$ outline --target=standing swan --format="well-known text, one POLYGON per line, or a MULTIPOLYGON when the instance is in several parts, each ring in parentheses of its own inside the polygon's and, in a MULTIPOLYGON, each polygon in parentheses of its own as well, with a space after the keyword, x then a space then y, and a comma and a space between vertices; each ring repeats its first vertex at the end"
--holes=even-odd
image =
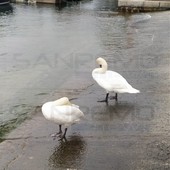
POLYGON ((59 132, 52 136, 56 137, 57 135, 62 133, 62 131, 61 126, 64 125, 65 129, 65 131, 61 138, 61 140, 66 137, 65 136, 67 131, 67 128, 73 124, 74 124, 80 121, 81 118, 85 116, 84 115, 83 113, 79 108, 79 106, 72 104, 66 96, 55 101, 51 101, 44 104, 43 104, 42 108, 42 112, 44 116, 47 120, 50 120, 54 122, 59 125, 59 132))
POLYGON ((107 62, 102 58, 97 58, 96 62, 99 64, 100 68, 97 68, 92 71, 92 76, 95 81, 103 88, 106 90, 106 96, 105 100, 99 101, 100 102, 108 102, 109 91, 110 92, 115 92, 116 94, 114 98, 117 102, 117 93, 140 93, 140 91, 134 88, 128 83, 124 77, 123 77, 118 73, 113 71, 107 70, 108 66, 107 67, 107 62))

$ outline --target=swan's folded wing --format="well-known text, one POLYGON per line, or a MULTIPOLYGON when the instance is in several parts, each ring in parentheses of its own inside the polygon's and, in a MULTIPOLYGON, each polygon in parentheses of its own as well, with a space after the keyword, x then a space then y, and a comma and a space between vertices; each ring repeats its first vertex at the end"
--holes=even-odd
POLYGON ((94 74, 93 73, 93 77, 99 85, 109 91, 120 91, 124 89, 128 89, 133 87, 127 82, 125 78, 118 73, 116 72, 111 71, 107 71, 103 74, 98 73, 94 74))
POLYGON ((67 123, 71 122, 74 122, 79 121, 83 116, 84 118, 84 115, 82 111, 76 107, 71 106, 67 105, 68 106, 55 106, 53 109, 53 119, 57 121, 63 122, 64 123, 69 122, 67 123))
POLYGON ((107 71, 106 73, 106 77, 104 77, 108 80, 106 80, 110 86, 114 87, 116 89, 128 89, 133 87, 127 82, 125 78, 118 73, 116 72, 111 71, 107 71))

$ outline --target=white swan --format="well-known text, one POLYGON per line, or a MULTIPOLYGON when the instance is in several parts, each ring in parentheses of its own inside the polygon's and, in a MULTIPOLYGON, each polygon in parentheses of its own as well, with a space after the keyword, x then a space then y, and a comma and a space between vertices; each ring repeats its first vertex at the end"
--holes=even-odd
POLYGON ((79 109, 79 106, 72 104, 66 96, 55 101, 51 101, 44 104, 43 104, 42 108, 42 112, 44 116, 46 119, 54 122, 58 124, 59 126, 59 132, 52 136, 56 137, 57 134, 61 134, 62 132, 61 126, 64 125, 65 129, 65 131, 61 139, 65 138, 66 132, 67 132, 67 128, 71 125, 76 123, 79 122, 82 117, 84 117, 84 116, 83 112, 79 109))
POLYGON ((114 98, 117 100, 117 93, 140 93, 140 91, 134 88, 128 83, 124 77, 123 77, 118 73, 113 71, 107 70, 108 66, 107 67, 107 62, 102 58, 97 58, 96 62, 99 64, 100 68, 97 68, 92 71, 92 76, 95 81, 103 88, 106 90, 106 96, 105 100, 99 101, 102 102, 108 102, 109 91, 110 92, 115 92, 116 94, 114 98))

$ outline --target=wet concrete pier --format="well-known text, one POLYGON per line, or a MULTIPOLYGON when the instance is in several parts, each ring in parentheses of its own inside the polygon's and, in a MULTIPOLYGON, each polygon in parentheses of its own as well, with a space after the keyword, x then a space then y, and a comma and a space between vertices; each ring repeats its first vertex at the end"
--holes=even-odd
MULTIPOLYGON (((58 0, 36 0, 37 3, 48 3, 48 4, 55 4, 58 0)), ((60 0, 59 1, 60 1, 60 0)))
POLYGON ((157 11, 166 10, 170 9, 170 0, 165 0, 161 1, 157 0, 118 0, 118 7, 119 11, 130 12, 135 12, 152 11, 157 11))
MULTIPOLYGON (((24 2, 33 3, 37 3, 52 4, 60 4, 70 2, 68 1, 70 0, 11 0, 11 2, 26 3, 24 2)), ((72 0, 76 2, 81 1, 79 0, 72 0)), ((72 2, 71 0, 70 1, 72 2)))

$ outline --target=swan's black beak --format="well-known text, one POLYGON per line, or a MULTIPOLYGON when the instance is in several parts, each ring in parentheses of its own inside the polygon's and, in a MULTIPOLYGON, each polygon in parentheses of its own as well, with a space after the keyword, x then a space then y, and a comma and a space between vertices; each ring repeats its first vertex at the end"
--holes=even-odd
POLYGON ((102 67, 102 65, 98 65, 100 66, 101 69, 102 67))

